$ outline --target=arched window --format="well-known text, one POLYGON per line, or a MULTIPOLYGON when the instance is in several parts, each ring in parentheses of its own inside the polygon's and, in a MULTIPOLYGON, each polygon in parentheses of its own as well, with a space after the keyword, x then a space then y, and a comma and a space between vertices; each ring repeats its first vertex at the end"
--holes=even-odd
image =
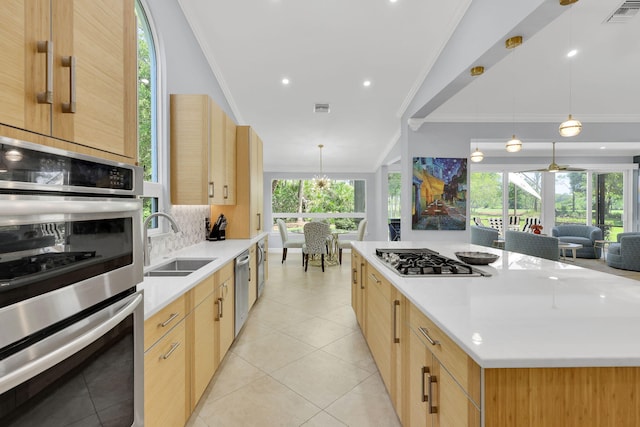
MULTIPOLYGON (((144 168, 144 192, 143 219, 158 211, 160 206, 163 206, 162 170, 160 166, 158 128, 158 107, 157 98, 158 90, 156 48, 149 21, 140 0, 136 0, 138 60, 138 153, 139 165, 144 168)), ((157 228, 157 224, 154 220, 150 228, 157 228)))

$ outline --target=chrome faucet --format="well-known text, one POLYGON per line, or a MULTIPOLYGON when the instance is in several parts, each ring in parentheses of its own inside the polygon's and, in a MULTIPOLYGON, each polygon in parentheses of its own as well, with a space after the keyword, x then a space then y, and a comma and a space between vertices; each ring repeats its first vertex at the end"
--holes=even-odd
POLYGON ((174 233, 180 232, 180 229, 174 218, 170 215, 166 213, 162 212, 153 213, 147 217, 143 224, 143 239, 144 261, 144 266, 150 265, 150 260, 151 242, 150 238, 147 233, 148 225, 152 218, 157 217, 164 217, 168 219, 171 225, 171 227, 174 233))

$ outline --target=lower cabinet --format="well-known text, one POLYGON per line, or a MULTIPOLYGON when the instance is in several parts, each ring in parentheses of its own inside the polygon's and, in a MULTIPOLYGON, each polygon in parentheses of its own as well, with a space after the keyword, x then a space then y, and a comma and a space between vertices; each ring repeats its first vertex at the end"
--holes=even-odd
POLYGON ((145 391, 145 427, 180 427, 184 425, 206 389, 219 365, 235 338, 235 328, 234 261, 231 261, 213 274, 203 280, 192 289, 145 321, 144 387, 145 391))
POLYGON ((363 333, 366 334, 365 315, 365 306, 366 264, 363 257, 356 251, 352 250, 351 258, 352 272, 352 307, 355 313, 357 321, 363 333))

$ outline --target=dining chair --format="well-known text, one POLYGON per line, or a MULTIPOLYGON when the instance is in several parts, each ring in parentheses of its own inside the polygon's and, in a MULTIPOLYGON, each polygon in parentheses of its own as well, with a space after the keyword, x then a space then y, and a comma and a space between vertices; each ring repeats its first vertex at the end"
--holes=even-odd
POLYGON ((323 273, 324 271, 324 263, 325 257, 328 253, 327 239, 330 235, 330 228, 328 223, 322 222, 309 222, 303 226, 305 241, 302 247, 304 270, 307 271, 310 254, 321 254, 321 265, 323 273))
MULTIPOLYGON (((357 233, 357 241, 363 241, 365 232, 366 231, 367 221, 368 220, 364 219, 359 222, 357 233)), ((342 241, 338 241, 338 247, 339 263, 342 264, 342 250, 345 248, 350 248, 352 241, 348 240, 344 240, 342 241)))
MULTIPOLYGON (((282 259, 281 263, 283 263, 286 259, 288 248, 302 248, 304 241, 302 238, 297 238, 295 237, 289 238, 288 231, 285 222, 281 219, 276 219, 282 241, 283 249, 282 259)), ((304 266, 304 256, 302 262, 304 266)))

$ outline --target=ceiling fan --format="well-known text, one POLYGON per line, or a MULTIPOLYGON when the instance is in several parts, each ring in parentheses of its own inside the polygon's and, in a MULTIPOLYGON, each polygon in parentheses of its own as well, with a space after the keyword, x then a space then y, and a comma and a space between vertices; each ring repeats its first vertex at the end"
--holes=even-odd
POLYGON ((550 172, 554 173, 558 172, 569 171, 585 171, 585 169, 571 167, 566 165, 558 165, 555 161, 555 143, 557 142, 552 142, 552 161, 546 168, 542 169, 531 170, 531 172, 535 171, 550 172))

